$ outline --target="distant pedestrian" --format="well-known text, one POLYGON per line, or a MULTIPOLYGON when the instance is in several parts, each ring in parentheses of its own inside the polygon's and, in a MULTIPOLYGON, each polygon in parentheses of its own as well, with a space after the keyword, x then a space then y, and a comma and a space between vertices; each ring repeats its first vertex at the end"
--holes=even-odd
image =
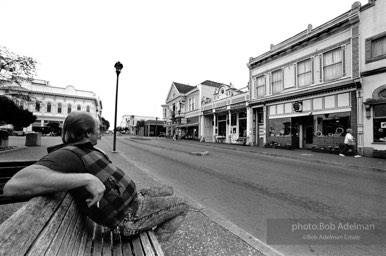
POLYGON ((346 132, 347 132, 344 141, 344 147, 340 153, 339 155, 343 157, 346 156, 347 152, 351 149, 351 150, 354 154, 354 157, 361 157, 358 153, 355 148, 356 142, 355 144, 355 139, 352 134, 352 129, 348 128, 346 132))

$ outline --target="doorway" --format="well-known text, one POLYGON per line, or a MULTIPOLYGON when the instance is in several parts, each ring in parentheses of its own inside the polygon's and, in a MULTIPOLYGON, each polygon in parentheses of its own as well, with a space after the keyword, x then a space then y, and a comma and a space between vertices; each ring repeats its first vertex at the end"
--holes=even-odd
POLYGON ((313 145, 314 130, 313 117, 314 116, 302 116, 304 117, 299 117, 293 118, 292 122, 295 124, 294 127, 298 126, 298 131, 297 131, 299 143, 299 148, 311 149, 313 145))

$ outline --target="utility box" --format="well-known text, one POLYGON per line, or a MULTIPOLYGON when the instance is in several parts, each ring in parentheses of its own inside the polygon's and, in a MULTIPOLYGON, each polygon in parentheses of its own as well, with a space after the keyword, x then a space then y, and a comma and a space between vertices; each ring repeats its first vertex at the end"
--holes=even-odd
POLYGON ((41 134, 39 133, 29 133, 27 134, 26 135, 26 141, 25 146, 41 146, 41 134))

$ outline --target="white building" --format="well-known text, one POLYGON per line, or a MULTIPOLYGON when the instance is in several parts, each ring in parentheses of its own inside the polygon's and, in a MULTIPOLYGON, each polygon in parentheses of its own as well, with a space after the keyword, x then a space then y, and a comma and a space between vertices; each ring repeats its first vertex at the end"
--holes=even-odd
POLYGON ((125 114, 127 115, 123 115, 120 126, 125 129, 126 127, 128 130, 128 134, 135 135, 136 135, 136 130, 137 122, 139 121, 156 120, 160 120, 162 119, 157 117, 143 116, 135 115, 125 114))
POLYGON ((7 95, 13 98, 17 104, 23 106, 24 109, 27 109, 37 116, 37 120, 27 128, 23 128, 25 132, 32 131, 41 131, 43 132, 48 123, 59 123, 60 127, 62 127, 64 120, 68 114, 73 111, 85 111, 89 112, 98 119, 101 119, 102 111, 102 103, 95 93, 91 91, 79 90, 71 85, 64 88, 51 86, 48 81, 35 79, 31 82, 25 82, 20 86, 15 84, 11 85, 5 85, 0 88, 0 95, 7 95))

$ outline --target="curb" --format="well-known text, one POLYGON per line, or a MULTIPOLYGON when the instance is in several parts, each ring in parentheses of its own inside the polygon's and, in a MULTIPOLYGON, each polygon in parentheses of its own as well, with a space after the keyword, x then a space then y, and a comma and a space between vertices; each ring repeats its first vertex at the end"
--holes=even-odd
POLYGON ((9 147, 5 148, 7 149, 0 150, 0 154, 3 153, 4 153, 17 150, 22 149, 27 147, 25 146, 11 146, 9 147))

